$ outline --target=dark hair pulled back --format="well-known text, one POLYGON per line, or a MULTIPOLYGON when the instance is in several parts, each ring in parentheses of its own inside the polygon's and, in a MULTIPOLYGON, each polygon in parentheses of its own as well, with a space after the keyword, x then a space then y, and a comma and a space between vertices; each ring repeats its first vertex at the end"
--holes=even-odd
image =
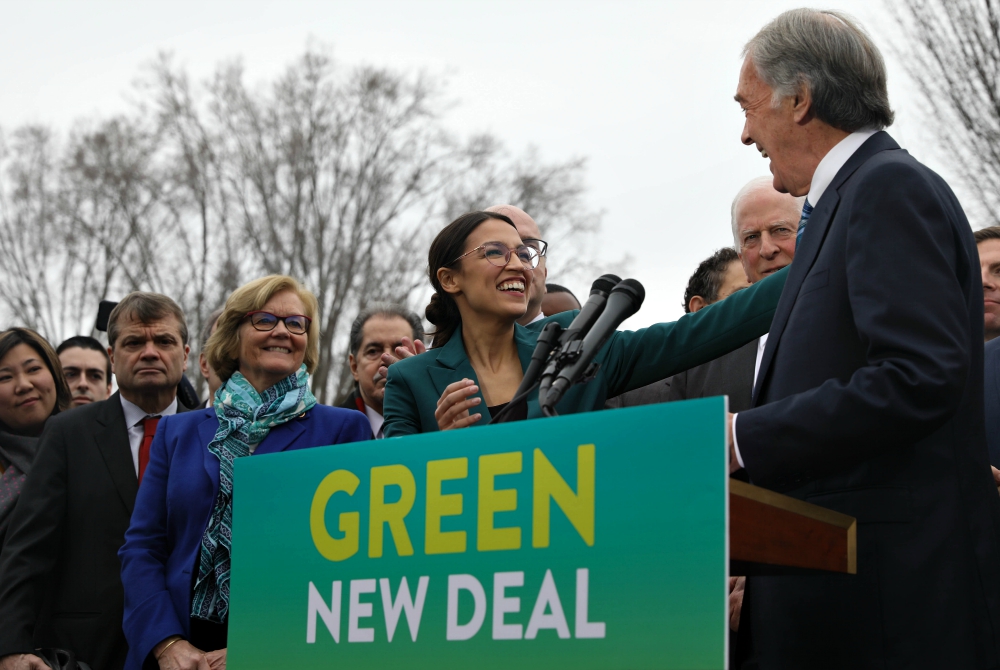
POLYGON ((434 327, 432 349, 445 345, 461 324, 461 316, 457 304, 452 296, 444 291, 437 277, 437 270, 444 267, 453 268, 456 264, 455 260, 464 253, 467 238, 480 225, 489 220, 501 220, 515 227, 511 219, 505 215, 493 212, 475 211, 460 216, 440 231, 431 244, 428 257, 428 274, 434 293, 425 311, 425 317, 434 327))

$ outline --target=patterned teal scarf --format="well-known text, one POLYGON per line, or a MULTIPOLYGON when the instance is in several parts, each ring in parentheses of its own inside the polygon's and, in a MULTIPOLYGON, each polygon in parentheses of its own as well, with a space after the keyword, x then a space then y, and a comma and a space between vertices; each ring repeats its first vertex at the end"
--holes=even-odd
POLYGON ((262 442, 273 427, 285 423, 313 407, 317 402, 308 387, 309 376, 304 364, 298 371, 259 394, 240 372, 236 372, 215 394, 214 407, 219 420, 219 428, 207 449, 220 460, 219 491, 200 547, 198 572, 192 602, 191 617, 222 623, 228 619, 230 562, 232 530, 233 463, 235 459, 250 455, 250 445, 262 442))

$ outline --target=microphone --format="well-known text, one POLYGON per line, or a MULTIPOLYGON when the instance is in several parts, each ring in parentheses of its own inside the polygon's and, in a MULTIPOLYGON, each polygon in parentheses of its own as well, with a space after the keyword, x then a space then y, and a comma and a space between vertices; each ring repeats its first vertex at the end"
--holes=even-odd
MULTIPOLYGON (((554 348, 563 344, 568 339, 579 339, 584 332, 589 329, 603 310, 608 295, 620 280, 616 275, 605 274, 593 282, 590 297, 566 331, 556 322, 549 322, 542 330, 539 336, 528 367, 514 396, 505 409, 491 419, 490 424, 505 422, 515 406, 526 398, 531 389, 535 386, 554 348)), ((554 374, 555 367, 549 375, 554 374)))
POLYGON ((564 332, 560 339, 561 346, 573 340, 581 338, 593 325, 604 309, 609 295, 615 287, 623 280, 614 274, 604 274, 593 282, 588 300, 583 306, 578 314, 564 332))
POLYGON ((544 397, 539 399, 543 412, 547 415, 554 414, 554 408, 566 391, 582 377, 599 351, 622 322, 638 311, 645 297, 645 291, 641 284, 633 279, 627 279, 617 284, 607 299, 604 311, 583 338, 579 356, 574 362, 560 370, 544 397))

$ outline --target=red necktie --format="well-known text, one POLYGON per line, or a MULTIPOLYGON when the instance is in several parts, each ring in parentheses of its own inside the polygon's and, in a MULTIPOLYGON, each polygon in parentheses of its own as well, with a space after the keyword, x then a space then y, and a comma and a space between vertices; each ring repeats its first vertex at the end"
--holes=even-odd
POLYGON ((149 461, 150 447, 153 440, 160 417, 145 417, 143 421, 144 435, 139 449, 138 460, 138 480, 141 485, 144 472, 149 461))

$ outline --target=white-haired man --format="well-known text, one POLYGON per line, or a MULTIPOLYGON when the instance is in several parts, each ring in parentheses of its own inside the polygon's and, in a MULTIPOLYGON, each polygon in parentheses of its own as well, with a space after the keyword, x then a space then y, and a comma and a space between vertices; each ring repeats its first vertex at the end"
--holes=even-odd
POLYGON ((988 465, 983 412, 983 308, 980 270, 971 228, 956 198, 944 180, 908 155, 882 129, 892 123, 884 63, 876 46, 861 28, 844 14, 803 9, 784 12, 747 43, 735 98, 747 116, 741 140, 769 159, 775 189, 796 196, 808 195, 799 226, 797 253, 770 329, 751 407, 733 417, 731 456, 734 467, 744 466, 751 482, 857 517, 857 574, 752 576, 747 579, 739 641, 741 655, 749 666, 764 668, 987 668, 1000 666, 1000 502, 988 465))

